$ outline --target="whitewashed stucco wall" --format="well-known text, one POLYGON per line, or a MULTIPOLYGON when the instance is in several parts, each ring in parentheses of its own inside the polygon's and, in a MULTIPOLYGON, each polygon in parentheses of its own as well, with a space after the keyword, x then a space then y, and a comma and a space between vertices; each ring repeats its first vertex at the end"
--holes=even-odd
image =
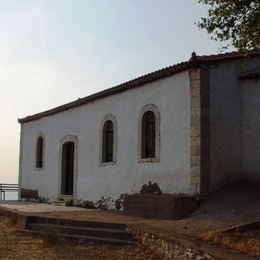
POLYGON ((39 191, 40 196, 54 199, 59 195, 60 183, 60 142, 63 137, 69 135, 78 136, 78 166, 77 199, 96 200, 102 196, 116 198, 122 193, 133 193, 138 192, 143 184, 149 181, 157 182, 164 193, 189 193, 190 146, 189 75, 187 71, 167 78, 161 79, 138 88, 107 97, 67 111, 22 124, 22 156, 20 174, 21 187, 39 191), (141 110, 146 104, 154 104, 159 108, 161 120, 160 125, 160 162, 138 163, 137 145, 138 141, 138 121, 141 110), (108 114, 114 115, 118 123, 117 152, 117 162, 113 165, 100 166, 99 162, 100 136, 100 125, 103 119, 108 114), (45 139, 45 164, 43 170, 35 170, 35 140, 39 132, 43 132, 45 139))
POLYGON ((210 79, 210 181, 211 191, 226 183, 241 179, 247 179, 249 172, 252 178, 248 178, 249 182, 259 178, 259 170, 257 171, 260 167, 260 154, 259 137, 260 128, 259 119, 259 113, 260 109, 259 102, 259 81, 245 81, 242 83, 237 79, 242 73, 259 68, 260 68, 260 58, 252 58, 245 60, 235 60, 221 63, 211 66, 209 71, 210 79))

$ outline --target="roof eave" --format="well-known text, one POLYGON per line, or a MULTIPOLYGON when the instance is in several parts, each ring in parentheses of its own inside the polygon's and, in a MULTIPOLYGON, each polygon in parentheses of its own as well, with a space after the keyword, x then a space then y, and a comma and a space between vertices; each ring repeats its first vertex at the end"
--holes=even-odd
POLYGON ((32 115, 19 119, 18 120, 19 123, 24 123, 39 119, 43 117, 50 116, 54 114, 78 107, 86 104, 103 98, 109 96, 113 95, 132 89, 136 88, 148 83, 153 82, 162 78, 165 78, 189 69, 191 66, 191 62, 184 62, 179 64, 162 69, 145 75, 132 80, 121 84, 111 88, 107 89, 101 91, 91 95, 71 102, 54 108, 49 110, 48 110, 32 115))
POLYGON ((91 95, 51 109, 29 116, 17 120, 20 124, 24 123, 39 119, 43 117, 50 116, 57 113, 78 107, 91 102, 101 99, 105 97, 123 92, 143 85, 160 79, 165 78, 189 69, 194 68, 200 67, 202 65, 209 65, 226 61, 251 57, 260 57, 260 50, 256 49, 248 52, 249 53, 233 52, 227 53, 214 55, 202 56, 197 56, 194 51, 189 61, 180 63, 145 75, 121 84, 117 86, 107 89, 91 95))

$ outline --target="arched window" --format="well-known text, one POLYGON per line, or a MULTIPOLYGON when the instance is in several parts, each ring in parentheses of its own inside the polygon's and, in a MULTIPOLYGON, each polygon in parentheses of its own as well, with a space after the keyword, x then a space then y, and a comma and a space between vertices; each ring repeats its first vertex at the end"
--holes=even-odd
POLYGON ((100 166, 115 164, 117 159, 117 122, 115 116, 111 114, 106 114, 108 115, 105 115, 101 123, 100 128, 100 156, 99 158, 100 166))
POLYGON ((103 145, 102 150, 102 162, 113 162, 114 140, 114 128, 113 123, 111 120, 107 120, 109 121, 106 121, 103 127, 102 140, 103 145))
POLYGON ((159 110, 157 106, 153 104, 146 104, 142 109, 139 117, 138 126, 138 145, 137 149, 138 155, 138 162, 142 163, 149 162, 160 162, 160 114, 159 110))
POLYGON ((36 149, 36 168, 43 168, 43 164, 44 148, 44 140, 42 136, 39 136, 37 140, 36 149))
POLYGON ((150 111, 148 111, 144 113, 142 120, 142 158, 155 158, 156 152, 156 120, 154 112, 150 111))

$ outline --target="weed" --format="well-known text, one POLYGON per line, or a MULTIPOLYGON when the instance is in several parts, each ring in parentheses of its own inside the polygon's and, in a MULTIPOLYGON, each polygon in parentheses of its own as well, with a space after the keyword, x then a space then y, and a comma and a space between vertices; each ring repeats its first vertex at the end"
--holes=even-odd
POLYGON ((52 226, 47 226, 46 228, 42 229, 40 233, 40 237, 41 237, 44 243, 45 244, 49 246, 55 246, 59 241, 59 232, 61 231, 56 228, 50 227, 52 226))
POLYGON ((214 232, 210 231, 206 233, 202 236, 202 239, 208 241, 212 241, 223 246, 237 250, 239 252, 247 253, 256 256, 260 257, 260 244, 259 231, 251 232, 240 232, 237 228, 237 230, 230 232, 226 233, 222 232, 214 232))
POLYGON ((14 224, 11 220, 7 218, 3 218, 1 224, 2 225, 8 228, 12 227, 14 224))

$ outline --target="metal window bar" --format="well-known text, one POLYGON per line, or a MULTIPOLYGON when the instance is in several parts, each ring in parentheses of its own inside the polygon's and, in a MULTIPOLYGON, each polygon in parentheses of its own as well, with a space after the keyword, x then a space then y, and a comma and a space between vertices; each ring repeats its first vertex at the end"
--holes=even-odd
POLYGON ((17 184, 6 184, 0 183, 0 200, 5 200, 6 196, 5 197, 6 192, 18 192, 19 190, 19 185, 17 184))
POLYGON ((147 111, 145 115, 145 120, 144 124, 145 129, 144 134, 145 132, 145 137, 144 139, 145 143, 144 147, 145 151, 144 152, 145 158, 154 158, 155 156, 155 143, 156 129, 155 127, 156 121, 154 113, 150 111, 147 111))

